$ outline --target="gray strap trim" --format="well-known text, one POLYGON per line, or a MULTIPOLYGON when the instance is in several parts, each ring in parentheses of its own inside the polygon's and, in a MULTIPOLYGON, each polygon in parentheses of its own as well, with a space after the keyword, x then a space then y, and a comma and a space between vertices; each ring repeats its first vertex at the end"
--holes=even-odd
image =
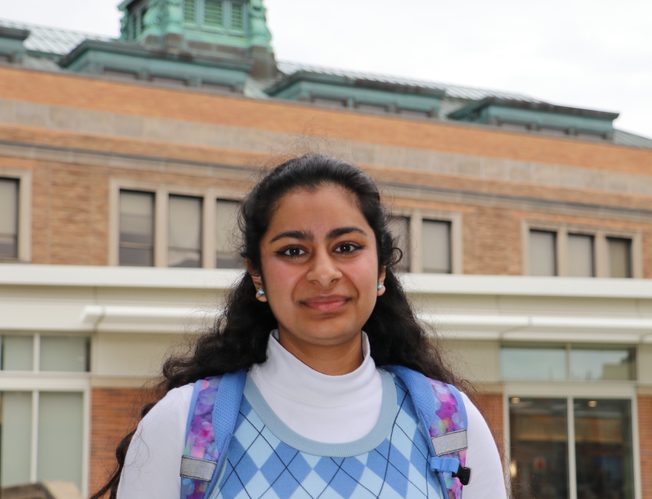
POLYGON ((437 456, 453 453, 467 448, 467 432, 463 429, 438 436, 431 439, 437 456))
POLYGON ((216 467, 216 462, 208 460, 199 459, 186 456, 182 456, 181 462, 180 475, 182 477, 201 480, 202 481, 210 482, 216 467))

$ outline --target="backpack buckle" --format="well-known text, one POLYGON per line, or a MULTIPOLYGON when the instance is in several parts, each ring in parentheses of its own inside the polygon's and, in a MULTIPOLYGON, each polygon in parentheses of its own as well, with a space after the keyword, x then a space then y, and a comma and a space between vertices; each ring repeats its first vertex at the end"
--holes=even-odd
POLYGON ((457 471, 452 474, 453 477, 457 477, 461 484, 463 485, 467 485, 470 481, 471 473, 471 469, 467 467, 464 467, 460 465, 457 471))

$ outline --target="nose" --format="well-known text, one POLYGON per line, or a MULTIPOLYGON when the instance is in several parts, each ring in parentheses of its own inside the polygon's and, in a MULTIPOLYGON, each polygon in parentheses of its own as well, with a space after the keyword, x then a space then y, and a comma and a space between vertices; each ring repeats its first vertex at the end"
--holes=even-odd
POLYGON ((318 284, 323 288, 328 288, 335 282, 341 278, 342 274, 333 260, 327 251, 317 251, 313 258, 312 264, 306 276, 309 281, 313 283, 318 284))

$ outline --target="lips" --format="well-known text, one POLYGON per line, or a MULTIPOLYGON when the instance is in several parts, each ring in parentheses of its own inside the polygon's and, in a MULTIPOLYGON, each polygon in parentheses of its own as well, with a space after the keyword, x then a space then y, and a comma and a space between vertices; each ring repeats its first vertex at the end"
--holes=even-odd
POLYGON ((348 297, 340 295, 330 295, 326 296, 319 296, 300 301, 303 305, 311 309, 322 312, 333 312, 337 311, 343 307, 348 303, 349 299, 348 297))

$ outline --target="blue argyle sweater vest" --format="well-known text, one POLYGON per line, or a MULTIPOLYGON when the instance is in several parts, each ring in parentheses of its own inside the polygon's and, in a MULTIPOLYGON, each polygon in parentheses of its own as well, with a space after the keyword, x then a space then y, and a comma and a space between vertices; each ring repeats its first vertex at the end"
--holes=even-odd
POLYGON ((380 420, 368 435, 359 440, 344 444, 327 444, 311 441, 295 433, 276 417, 252 382, 247 380, 234 434, 229 446, 226 462, 210 499, 227 498, 278 498, 282 499, 335 498, 441 498, 441 490, 434 473, 428 469, 428 443, 419 427, 414 407, 406 389, 399 379, 382 370, 383 396, 380 420))

